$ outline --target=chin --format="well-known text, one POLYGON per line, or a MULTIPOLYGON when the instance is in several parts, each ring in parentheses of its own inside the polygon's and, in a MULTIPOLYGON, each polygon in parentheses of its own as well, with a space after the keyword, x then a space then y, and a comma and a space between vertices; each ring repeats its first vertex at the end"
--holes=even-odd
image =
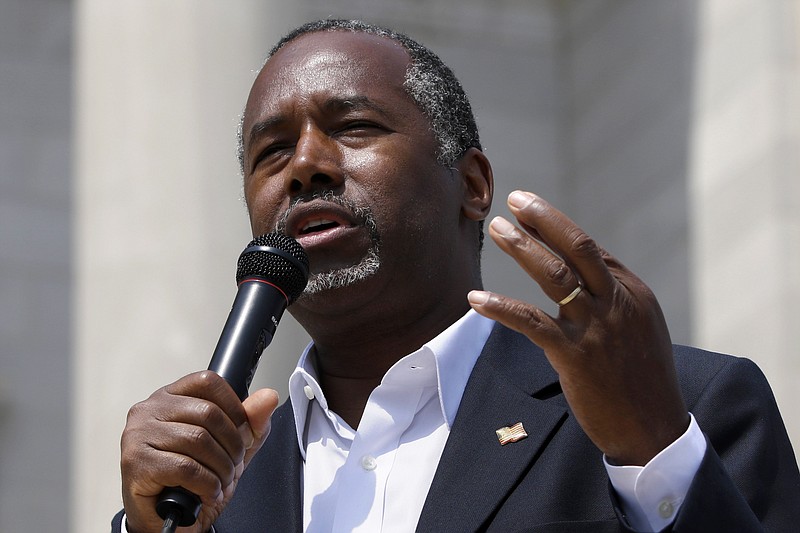
POLYGON ((337 292, 341 289, 349 288, 373 277, 377 274, 380 268, 380 261, 376 253, 369 253, 356 265, 320 273, 312 274, 304 291, 297 301, 307 301, 330 292, 337 292))
POLYGON ((370 282, 376 279, 374 275, 357 279, 352 279, 346 283, 331 284, 329 280, 317 279, 317 275, 312 275, 305 290, 292 304, 287 310, 310 334, 321 323, 317 322, 324 317, 338 321, 352 316, 362 310, 373 298, 374 289, 370 288, 370 282))

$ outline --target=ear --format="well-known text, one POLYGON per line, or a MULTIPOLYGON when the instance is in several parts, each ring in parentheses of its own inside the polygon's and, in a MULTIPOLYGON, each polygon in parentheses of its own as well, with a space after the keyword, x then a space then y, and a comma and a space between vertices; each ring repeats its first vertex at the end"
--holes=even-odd
POLYGON ((455 167, 461 177, 463 194, 461 211, 467 219, 478 221, 484 220, 489 213, 493 196, 493 174, 490 162, 482 151, 474 147, 468 149, 466 153, 455 163, 455 167))

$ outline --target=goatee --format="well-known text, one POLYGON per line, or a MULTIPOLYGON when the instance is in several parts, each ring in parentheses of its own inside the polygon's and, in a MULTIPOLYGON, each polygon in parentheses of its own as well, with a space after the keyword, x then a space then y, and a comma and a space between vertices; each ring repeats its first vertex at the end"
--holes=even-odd
POLYGON ((370 238, 371 244, 366 254, 357 264, 349 266, 311 274, 307 285, 303 293, 297 300, 303 300, 325 291, 347 287, 369 278, 378 272, 380 265, 380 235, 371 210, 368 206, 360 205, 347 198, 336 195, 330 190, 318 191, 296 198, 280 219, 276 225, 276 230, 285 234, 288 217, 297 205, 314 200, 321 200, 337 204, 351 211, 355 219, 367 229, 370 238))

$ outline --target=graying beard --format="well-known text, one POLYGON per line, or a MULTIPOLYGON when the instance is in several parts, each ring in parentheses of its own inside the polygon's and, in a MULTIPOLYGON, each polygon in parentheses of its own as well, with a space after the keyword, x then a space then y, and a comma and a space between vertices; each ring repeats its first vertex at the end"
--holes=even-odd
POLYGON ((364 280, 376 274, 380 266, 380 260, 377 247, 373 246, 368 251, 364 258, 356 265, 311 275, 307 285, 300 299, 315 295, 327 290, 336 289, 346 287, 364 280))

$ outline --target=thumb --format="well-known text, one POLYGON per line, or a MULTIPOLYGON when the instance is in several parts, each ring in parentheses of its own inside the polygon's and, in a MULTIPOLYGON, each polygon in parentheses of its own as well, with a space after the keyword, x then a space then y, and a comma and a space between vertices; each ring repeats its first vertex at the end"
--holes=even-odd
POLYGON ((244 460, 245 467, 252 457, 258 451, 265 441, 270 431, 270 420, 272 415, 278 404, 278 394, 275 390, 264 388, 256 391, 249 396, 243 403, 252 437, 252 441, 247 448, 244 460))

